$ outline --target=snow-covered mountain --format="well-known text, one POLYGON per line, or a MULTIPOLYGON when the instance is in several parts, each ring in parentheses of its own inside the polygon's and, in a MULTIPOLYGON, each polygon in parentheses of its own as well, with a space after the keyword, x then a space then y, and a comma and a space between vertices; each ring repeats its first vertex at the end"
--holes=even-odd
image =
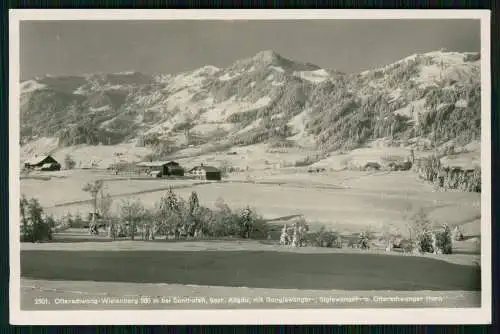
POLYGON ((59 77, 48 76, 36 78, 21 83, 21 138, 26 152, 31 153, 77 145, 94 145, 113 146, 126 144, 147 148, 159 154, 167 154, 183 148, 217 144, 221 148, 262 143, 277 146, 295 146, 327 152, 353 149, 375 139, 389 136, 407 143, 416 138, 427 139, 440 144, 452 140, 465 144, 480 137, 480 62, 478 53, 461 53, 442 51, 413 55, 392 64, 356 74, 348 74, 290 60, 272 51, 263 51, 252 57, 235 62, 232 66, 222 69, 207 65, 196 70, 175 75, 162 74, 148 75, 135 72, 59 77))

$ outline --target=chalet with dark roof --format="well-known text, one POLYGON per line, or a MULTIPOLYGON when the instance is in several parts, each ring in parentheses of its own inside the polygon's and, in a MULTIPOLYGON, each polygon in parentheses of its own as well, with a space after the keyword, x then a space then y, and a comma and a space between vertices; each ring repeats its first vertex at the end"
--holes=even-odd
POLYGON ((57 171, 61 169, 61 164, 50 155, 39 155, 41 156, 36 156, 24 162, 24 167, 28 169, 33 169, 45 171, 57 171))

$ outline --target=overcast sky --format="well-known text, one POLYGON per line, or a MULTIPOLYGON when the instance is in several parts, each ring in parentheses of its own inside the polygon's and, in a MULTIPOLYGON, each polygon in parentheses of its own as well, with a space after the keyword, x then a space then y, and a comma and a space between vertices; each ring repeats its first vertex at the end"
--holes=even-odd
POLYGON ((21 79, 24 80, 47 74, 56 75, 68 75, 98 72, 117 72, 133 70, 148 73, 160 72, 176 73, 210 64, 219 67, 225 67, 239 59, 249 57, 263 50, 273 49, 284 57, 346 72, 356 72, 387 64, 414 53, 426 52, 445 48, 451 51, 480 51, 480 20, 385 20, 255 21, 21 21, 20 34, 21 57, 20 64, 21 79))

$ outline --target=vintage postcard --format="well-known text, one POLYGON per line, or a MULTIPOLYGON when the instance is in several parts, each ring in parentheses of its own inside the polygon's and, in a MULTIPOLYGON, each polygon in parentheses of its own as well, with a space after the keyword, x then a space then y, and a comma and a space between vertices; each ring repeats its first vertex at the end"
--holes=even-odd
POLYGON ((472 324, 491 323, 490 140, 490 12, 481 10, 257 10, 11 10, 10 15, 10 321, 14 324, 472 324))

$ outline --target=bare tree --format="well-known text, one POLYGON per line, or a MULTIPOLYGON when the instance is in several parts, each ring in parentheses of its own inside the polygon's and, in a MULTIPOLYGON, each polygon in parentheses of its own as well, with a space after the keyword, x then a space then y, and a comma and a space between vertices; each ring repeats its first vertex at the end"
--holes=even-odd
POLYGON ((96 220, 97 208, 98 204, 97 203, 98 195, 102 188, 103 188, 104 182, 101 180, 96 180, 93 182, 89 182, 83 186, 82 190, 86 192, 90 193, 91 196, 93 201, 93 207, 92 222, 90 223, 91 227, 91 230, 96 227, 96 220))
POLYGON ((83 186, 82 190, 89 193, 92 196, 94 213, 98 212, 97 211, 97 201, 98 195, 102 189, 104 184, 105 183, 101 180, 97 180, 93 182, 89 182, 83 186))
POLYGON ((154 240, 155 232, 154 219, 155 215, 154 212, 153 212, 149 210, 146 209, 142 210, 141 220, 140 224, 142 225, 142 239, 145 240, 154 240))
POLYGON ((114 232, 114 228, 113 223, 111 217, 111 210, 113 199, 109 193, 104 193, 102 189, 100 190, 98 199, 97 203, 97 207, 98 211, 106 223, 108 230, 108 236, 114 240, 115 240, 116 236, 114 232))

